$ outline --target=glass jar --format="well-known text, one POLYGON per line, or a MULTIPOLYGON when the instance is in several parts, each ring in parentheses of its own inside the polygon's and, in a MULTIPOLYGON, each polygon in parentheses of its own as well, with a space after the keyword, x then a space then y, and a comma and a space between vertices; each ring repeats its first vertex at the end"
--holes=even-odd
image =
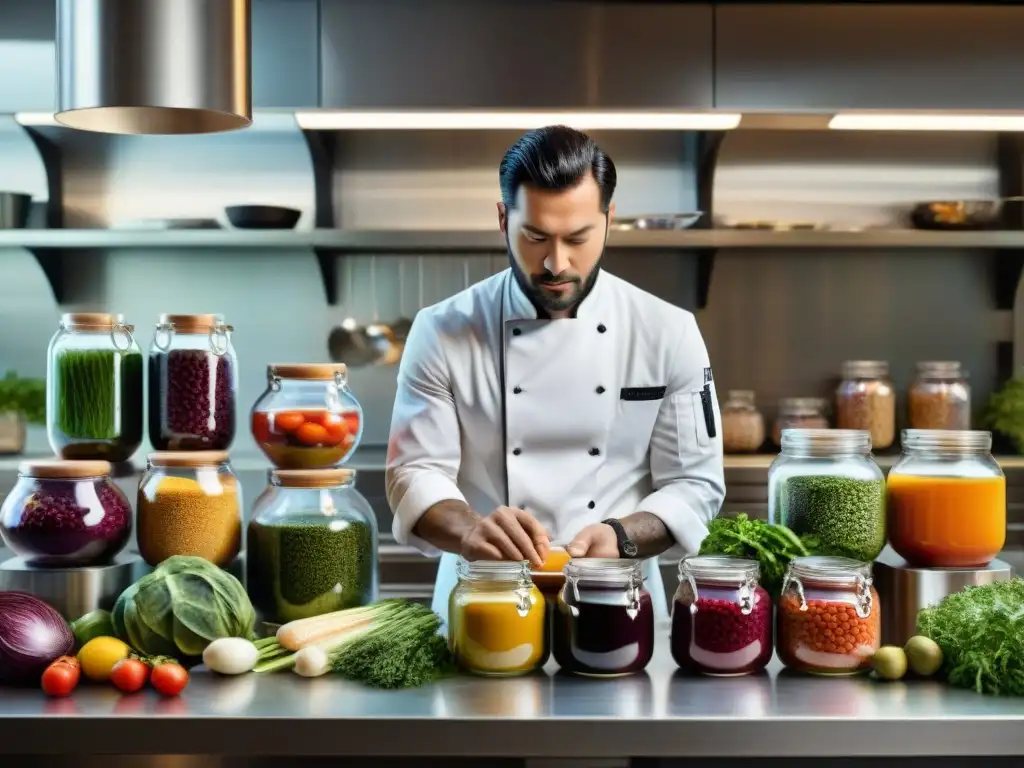
POLYGON ((362 434, 362 408, 347 386, 347 367, 343 364, 293 364, 289 365, 269 365, 267 369, 268 387, 253 406, 251 416, 253 438, 275 467, 291 469, 308 469, 330 467, 345 462, 356 449, 362 434))
POLYGON ((17 481, 0 508, 0 533, 7 546, 30 565, 44 567, 88 567, 108 564, 122 551, 130 539, 132 527, 132 511, 128 499, 110 478, 111 465, 105 461, 44 460, 23 462, 19 467, 17 481))
POLYGON ((566 582, 559 595, 555 613, 553 636, 554 657, 564 671, 592 676, 618 676, 642 671, 652 658, 654 638, 654 617, 651 596, 644 586, 640 560, 585 558, 571 560, 565 567, 566 582))
POLYGON ((969 430, 971 418, 971 393, 966 374, 962 370, 960 362, 952 361, 917 362, 917 375, 908 393, 909 415, 909 424, 912 429, 935 430, 969 430))
POLYGON ((836 390, 836 424, 839 429, 864 430, 870 431, 873 449, 880 450, 890 447, 895 441, 895 392, 889 377, 889 363, 882 361, 845 361, 842 367, 843 379, 836 390))
POLYGON ((782 451, 769 468, 768 477, 769 521, 787 526, 799 535, 808 534, 816 536, 825 551, 863 561, 873 561, 881 552, 886 541, 885 486, 883 474, 871 456, 871 435, 865 430, 790 430, 783 431, 782 451))
POLYGON ((773 441, 776 447, 782 448, 782 431, 788 429, 827 429, 829 425, 826 415, 827 401, 821 398, 809 397, 799 397, 797 398, 784 398, 779 400, 778 413, 774 424, 773 441))
POLYGON ((887 476, 887 504, 889 541, 893 549, 912 566, 923 568, 983 568, 999 554, 1005 544, 1007 527, 1006 478, 991 453, 992 433, 980 431, 904 430, 903 435, 903 454, 887 476))
POLYGON ((779 658, 785 666, 799 671, 827 675, 847 675, 869 670, 873 653, 880 647, 881 627, 879 597, 873 585, 871 564, 841 557, 799 557, 791 561, 785 576, 777 614, 777 641, 779 658))
POLYGON ((763 670, 773 656, 773 614, 770 596, 759 584, 759 564, 755 561, 732 557, 705 555, 685 558, 679 562, 679 584, 672 607, 671 652, 676 663, 686 671, 716 676, 732 676, 749 674, 763 670))
POLYGON ((62 316, 58 330, 49 343, 47 354, 46 396, 47 430, 50 445, 55 454, 65 459, 99 459, 115 462, 127 461, 141 445, 143 422, 143 357, 133 334, 134 327, 125 324, 122 315, 98 313, 70 313, 62 316))
POLYGON ((145 561, 155 567, 173 555, 199 556, 222 568, 235 560, 241 548, 242 513, 241 488, 224 451, 196 451, 192 452, 155 452, 148 455, 147 468, 140 481, 137 503, 138 550, 145 561))
POLYGON ((163 314, 155 328, 149 359, 149 437, 153 447, 160 451, 201 450, 226 450, 234 440, 237 379, 237 361, 231 341, 232 328, 218 315, 173 315, 163 314))
POLYGON ((449 644, 459 666, 466 671, 479 675, 500 677, 526 674, 543 666, 548 656, 545 600, 538 588, 532 583, 528 561, 460 561, 457 566, 458 581, 449 598, 449 644))
POLYGON ((373 603, 378 597, 378 534, 376 518, 371 505, 355 487, 355 471, 335 468, 315 470, 273 470, 270 474, 270 484, 255 502, 247 533, 247 587, 254 605, 264 621, 278 624, 373 603))
POLYGON ((733 390, 728 392, 727 400, 721 409, 723 449, 726 453, 747 453, 757 451, 765 441, 765 423, 762 415, 755 406, 755 392, 746 390, 733 390))

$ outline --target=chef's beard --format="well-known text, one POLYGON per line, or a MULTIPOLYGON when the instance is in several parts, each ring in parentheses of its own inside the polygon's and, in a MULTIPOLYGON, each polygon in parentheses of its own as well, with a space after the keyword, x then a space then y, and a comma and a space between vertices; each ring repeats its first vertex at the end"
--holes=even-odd
POLYGON ((539 275, 528 275, 521 268, 510 248, 506 237, 507 251, 512 272, 521 289, 538 310, 546 313, 563 312, 576 309, 589 293, 597 279, 605 251, 603 251, 587 277, 569 274, 555 275, 547 271, 539 275), (566 295, 553 295, 544 291, 543 285, 573 283, 574 289, 566 295))

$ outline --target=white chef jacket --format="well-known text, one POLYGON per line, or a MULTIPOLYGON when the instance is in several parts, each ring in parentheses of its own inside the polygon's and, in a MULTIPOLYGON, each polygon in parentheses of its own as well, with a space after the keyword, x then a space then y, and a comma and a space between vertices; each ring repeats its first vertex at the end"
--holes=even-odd
MULTIPOLYGON (((693 314, 663 301, 602 270, 572 319, 541 319, 509 269, 417 313, 401 361, 388 449, 386 483, 395 539, 436 557, 440 551, 413 533, 414 526, 431 505, 444 500, 461 500, 483 515, 504 504, 530 511, 550 533, 553 544, 567 544, 586 525, 643 511, 658 515, 685 552, 696 552, 725 495, 719 408, 707 352, 693 314)), ((449 594, 456 582, 456 556, 445 552, 439 565, 433 608, 445 619, 449 594)), ((655 557, 643 566, 658 617, 667 617, 664 589, 655 557)))

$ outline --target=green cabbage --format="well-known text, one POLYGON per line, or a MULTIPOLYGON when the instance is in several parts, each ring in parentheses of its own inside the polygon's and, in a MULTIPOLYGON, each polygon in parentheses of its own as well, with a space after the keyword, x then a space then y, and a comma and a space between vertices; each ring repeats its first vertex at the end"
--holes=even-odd
POLYGON ((174 555, 130 587, 117 599, 112 616, 114 628, 118 636, 138 652, 150 656, 170 656, 183 660, 201 656, 207 645, 217 639, 227 637, 254 638, 255 611, 244 588, 235 577, 202 558, 174 555))

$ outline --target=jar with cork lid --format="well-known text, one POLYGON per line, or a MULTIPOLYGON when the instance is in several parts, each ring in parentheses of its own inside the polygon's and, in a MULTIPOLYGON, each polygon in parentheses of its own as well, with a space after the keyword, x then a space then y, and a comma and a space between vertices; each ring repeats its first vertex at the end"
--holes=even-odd
POLYGON ((201 557, 220 567, 229 566, 240 553, 242 534, 242 506, 240 485, 230 465, 226 451, 194 451, 190 452, 155 452, 148 455, 147 468, 140 481, 137 500, 137 526, 139 551, 145 561, 154 567, 176 554, 201 557))
POLYGON ((773 441, 777 448, 782 448, 782 432, 787 429, 827 429, 829 425, 826 415, 827 401, 821 398, 813 397, 795 397, 779 399, 778 412, 773 431, 773 441))
POLYGON ((910 428, 926 430, 970 430, 971 394, 969 383, 959 361, 925 361, 917 363, 917 374, 908 394, 910 428))
POLYGON ((723 444, 723 450, 728 454, 756 452, 765 441, 765 424, 763 416, 755 406, 755 392, 747 390, 730 390, 721 411, 723 444))
POLYGON ((889 377, 889 367, 886 361, 853 360, 842 363, 842 379, 836 391, 836 425, 838 429, 864 430, 870 432, 873 450, 890 448, 895 441, 895 392, 889 377))

